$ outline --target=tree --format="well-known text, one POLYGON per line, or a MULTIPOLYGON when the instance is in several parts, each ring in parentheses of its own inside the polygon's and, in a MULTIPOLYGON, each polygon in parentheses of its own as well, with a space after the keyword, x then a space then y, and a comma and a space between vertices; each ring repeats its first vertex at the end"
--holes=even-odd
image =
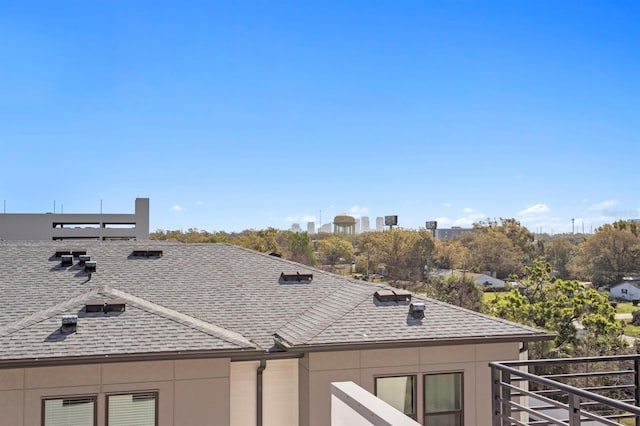
POLYGON ((472 278, 456 275, 451 275, 446 278, 439 277, 430 281, 426 293, 430 297, 451 304, 459 306, 476 311, 481 311, 483 304, 483 293, 480 287, 476 284, 472 278))
POLYGON ((621 353, 625 350, 625 343, 621 340, 622 328, 615 319, 615 311, 605 296, 594 289, 574 280, 551 280, 549 276, 550 265, 536 260, 533 266, 526 268, 527 277, 522 280, 524 288, 511 290, 508 294, 493 300, 488 307, 490 313, 501 318, 547 330, 558 335, 552 343, 539 342, 530 346, 532 358, 599 355, 621 353))
POLYGON ((605 285, 619 282, 624 276, 637 274, 640 269, 640 238, 637 234, 637 229, 623 222, 617 222, 612 225, 608 224, 599 227, 594 235, 588 237, 580 243, 577 256, 571 266, 571 271, 577 276, 591 281, 597 285, 605 285))
POLYGON ((491 273, 495 273, 497 277, 502 278, 507 277, 514 274, 519 275, 522 273, 524 265, 522 252, 518 246, 513 245, 507 236, 500 232, 494 231, 489 231, 482 233, 464 235, 462 241, 465 242, 469 250, 469 266, 478 272, 487 271, 491 273))
POLYGON ((357 241, 359 256, 357 264, 361 268, 366 262, 377 266, 384 265, 387 279, 394 280, 419 281, 425 279, 425 268, 434 263, 432 259, 435 246, 432 236, 425 228, 418 231, 399 229, 395 228, 384 232, 370 232, 359 236, 357 241))
POLYGON ((271 227, 265 230, 247 230, 242 232, 237 240, 234 241, 234 244, 263 253, 270 252, 281 255, 283 251, 278 243, 278 236, 281 231, 271 227))
POLYGON ((570 272, 568 268, 573 258, 577 252, 577 245, 567 235, 559 235, 552 238, 544 247, 544 253, 546 261, 550 263, 554 271, 558 273, 560 278, 567 278, 571 276, 570 272))
POLYGON ((288 245, 287 247, 290 254, 290 260, 312 266, 316 265, 316 258, 311 239, 307 232, 290 232, 288 236, 288 245))
POLYGON ((450 240, 435 240, 435 251, 434 260, 435 266, 441 269, 462 269, 467 267, 469 260, 469 250, 460 240, 456 239, 450 240))
POLYGON ((318 248, 319 254, 325 263, 333 266, 341 260, 351 262, 354 255, 354 251, 352 243, 338 235, 335 234, 318 241, 318 248))

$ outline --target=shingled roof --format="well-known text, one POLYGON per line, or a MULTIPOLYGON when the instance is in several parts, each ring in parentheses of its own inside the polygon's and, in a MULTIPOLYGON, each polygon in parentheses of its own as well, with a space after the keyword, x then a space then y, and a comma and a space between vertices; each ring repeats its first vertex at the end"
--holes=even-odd
POLYGON ((221 355, 321 349, 330 346, 448 343, 497 340, 518 341, 546 339, 549 335, 540 331, 417 296, 413 298, 426 304, 425 318, 418 320, 408 315, 408 303, 379 302, 372 295, 387 286, 352 280, 282 259, 225 244, 187 244, 164 242, 109 241, 105 242, 0 242, 0 363, 34 360, 104 357, 138 354, 179 357, 188 354, 221 355), (84 308, 86 303, 97 298, 104 300, 118 299, 127 303, 124 312, 88 313, 84 308), (72 266, 62 266, 56 252, 66 251, 85 252, 96 264, 96 271, 89 274, 75 257, 72 266), (62 317, 71 314, 79 316, 75 333, 63 333, 60 329, 62 317), (282 281, 283 273, 313 274, 313 280, 282 281), (139 255, 153 249, 150 256, 139 255))

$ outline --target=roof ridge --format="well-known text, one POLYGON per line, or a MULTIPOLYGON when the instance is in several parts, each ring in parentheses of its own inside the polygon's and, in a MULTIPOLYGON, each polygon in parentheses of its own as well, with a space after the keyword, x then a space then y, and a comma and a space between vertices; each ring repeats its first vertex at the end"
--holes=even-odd
POLYGON ((32 314, 22 319, 6 325, 0 328, 0 337, 5 337, 17 331, 19 331, 66 311, 71 308, 98 295, 102 289, 100 288, 94 288, 82 294, 50 307, 32 314))
POLYGON ((368 284, 356 283, 354 286, 342 287, 333 292, 311 308, 307 313, 303 313, 287 323, 278 330, 277 334, 284 338, 287 335, 281 335, 279 331, 285 329, 295 322, 299 322, 304 317, 317 312, 321 313, 322 321, 314 321, 312 326, 307 328, 307 330, 299 339, 305 342, 318 335, 349 313, 358 307, 369 296, 373 297, 375 290, 370 293, 364 293, 366 287, 371 287, 377 289, 386 288, 387 286, 370 283, 368 284), (348 299, 354 302, 349 305, 345 305, 344 309, 340 309, 335 314, 328 309, 324 309, 324 306, 332 301, 335 296, 346 288, 353 291, 357 286, 361 287, 356 291, 349 292, 353 295, 361 295, 361 297, 354 299, 348 299), (313 335, 308 334, 313 333, 313 335))
POLYGON ((105 286, 103 290, 104 293, 126 300, 136 307, 146 311, 163 317, 183 325, 221 339, 229 343, 234 344, 243 348, 255 348, 258 346, 239 333, 226 329, 175 310, 170 309, 147 300, 108 286, 105 286))

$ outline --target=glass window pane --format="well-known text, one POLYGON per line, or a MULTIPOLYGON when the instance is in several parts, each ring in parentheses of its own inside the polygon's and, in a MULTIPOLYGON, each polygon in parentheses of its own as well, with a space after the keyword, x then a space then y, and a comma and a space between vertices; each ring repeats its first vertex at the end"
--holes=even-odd
POLYGON ((424 375, 424 382, 425 413, 434 413, 448 411, 461 410, 462 406, 462 373, 446 373, 440 374, 424 375))
POLYGON ((461 413, 456 413, 452 414, 425 415, 425 426, 462 426, 461 417, 461 413))
POLYGON ((140 394, 116 395, 108 395, 108 426, 156 426, 156 393, 142 393, 140 394))
POLYGON ((415 415, 414 390, 415 376, 402 376, 400 377, 385 377, 376 379, 376 396, 405 414, 412 417, 415 415))
POLYGON ((80 398, 69 398, 46 400, 44 402, 44 426, 85 426, 94 424, 95 417, 94 413, 95 407, 95 401, 93 397, 84 397, 80 398))

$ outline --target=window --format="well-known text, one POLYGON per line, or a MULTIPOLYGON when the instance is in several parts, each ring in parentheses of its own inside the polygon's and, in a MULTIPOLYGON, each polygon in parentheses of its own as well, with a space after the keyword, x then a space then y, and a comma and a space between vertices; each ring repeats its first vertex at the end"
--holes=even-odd
POLYGON ((463 374, 459 372, 454 373, 428 374, 423 376, 424 384, 424 422, 425 426, 463 426, 463 374))
POLYGON ((413 419, 416 419, 416 376, 411 375, 407 376, 381 377, 375 378, 375 392, 376 396, 413 419))
POLYGON ((157 393, 152 392, 142 393, 118 395, 107 395, 107 426, 157 426, 157 393))
POLYGON ((43 412, 42 417, 44 426, 84 426, 96 424, 96 409, 95 411, 96 400, 95 396, 86 396, 82 397, 74 397, 55 399, 47 399, 43 401, 43 412))
POLYGON ((621 289, 621 294, 628 294, 628 290, 626 289, 621 289))

